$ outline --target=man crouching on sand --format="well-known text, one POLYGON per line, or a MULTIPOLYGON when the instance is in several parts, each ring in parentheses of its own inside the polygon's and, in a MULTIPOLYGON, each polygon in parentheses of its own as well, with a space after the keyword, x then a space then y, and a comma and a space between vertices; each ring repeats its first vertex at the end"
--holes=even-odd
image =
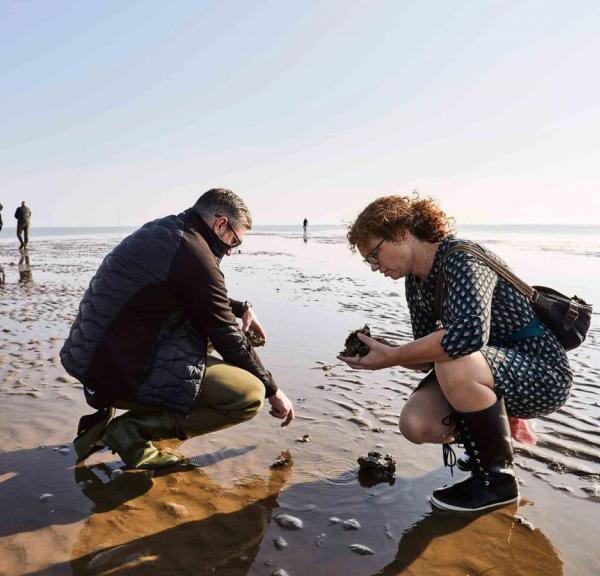
POLYGON ((252 330, 264 339, 265 334, 250 304, 228 298, 223 274, 219 267, 222 257, 239 245, 252 224, 250 212, 244 202, 231 190, 211 189, 200 197, 194 206, 182 213, 150 222, 126 238, 108 254, 94 276, 80 304, 79 311, 60 354, 64 368, 83 384, 86 401, 98 412, 81 418, 74 445, 80 461, 105 446, 118 454, 129 468, 161 468, 180 461, 176 455, 158 449, 151 441, 172 438, 185 439, 215 431, 250 420, 260 409, 266 395, 271 406, 270 414, 287 425, 295 418, 292 403, 276 385, 270 373, 262 364, 243 331, 252 330), (222 357, 223 361, 207 354, 211 344, 222 357), (115 408, 128 409, 124 414, 114 419, 115 408), (235 318, 242 318, 241 330, 235 318))

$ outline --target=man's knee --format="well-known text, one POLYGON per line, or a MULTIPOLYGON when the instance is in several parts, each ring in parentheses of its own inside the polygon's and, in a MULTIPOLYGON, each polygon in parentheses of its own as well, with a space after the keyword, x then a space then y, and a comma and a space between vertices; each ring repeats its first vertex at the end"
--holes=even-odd
POLYGON ((249 373, 244 380, 243 386, 239 387, 234 409, 231 412, 231 416, 241 421, 245 421, 254 417, 261 409, 264 403, 265 389, 263 383, 256 377, 249 373))

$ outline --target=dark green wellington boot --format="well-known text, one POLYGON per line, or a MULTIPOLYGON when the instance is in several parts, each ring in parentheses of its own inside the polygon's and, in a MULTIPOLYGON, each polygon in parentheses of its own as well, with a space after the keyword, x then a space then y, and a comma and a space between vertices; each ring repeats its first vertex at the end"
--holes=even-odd
POLYGON ((433 505, 442 509, 461 512, 480 511, 506 505, 518 500, 519 496, 517 483, 513 466, 513 456, 510 427, 503 400, 499 399, 494 405, 481 411, 468 413, 456 413, 456 430, 457 440, 465 446, 472 472, 470 477, 454 484, 434 491, 430 501, 433 505))
POLYGON ((166 411, 136 412, 132 410, 113 420, 104 433, 102 440, 107 447, 119 455, 127 467, 149 469, 163 468, 180 462, 180 458, 174 454, 159 450, 153 443, 151 439, 156 439, 176 437, 173 415, 166 411))
POLYGON ((81 416, 76 437, 73 441, 74 448, 78 458, 78 462, 84 460, 93 453, 105 447, 101 440, 101 438, 106 428, 115 415, 115 409, 110 407, 99 410, 93 414, 81 416))

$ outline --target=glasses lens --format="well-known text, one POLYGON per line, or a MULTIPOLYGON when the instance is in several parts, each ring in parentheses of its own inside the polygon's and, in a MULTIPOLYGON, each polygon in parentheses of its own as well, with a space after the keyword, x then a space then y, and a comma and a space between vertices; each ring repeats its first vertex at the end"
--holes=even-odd
POLYGON ((240 246, 242 242, 237 234, 234 229, 228 221, 227 224, 233 234, 235 239, 233 243, 231 245, 232 248, 236 248, 240 246))

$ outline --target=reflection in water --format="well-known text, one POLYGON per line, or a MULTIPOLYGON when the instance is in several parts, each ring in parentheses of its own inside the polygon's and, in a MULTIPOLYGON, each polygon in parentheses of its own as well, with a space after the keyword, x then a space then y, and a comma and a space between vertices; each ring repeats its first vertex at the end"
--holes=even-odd
POLYGON ((539 530, 520 522, 517 515, 518 505, 514 505, 483 514, 458 514, 434 510, 405 531, 401 538, 394 560, 376 574, 384 576, 403 575, 506 574, 557 576, 562 575, 562 563, 551 543, 539 530))
POLYGON ((29 254, 25 248, 21 253, 20 258, 18 264, 19 278, 19 282, 24 283, 28 283, 33 281, 33 280, 30 262, 30 258, 29 254))
POLYGON ((303 237, 304 243, 307 243, 308 239, 308 234, 306 228, 305 228, 303 233, 303 237))
POLYGON ((0 264, 0 285, 5 283, 5 275, 4 270, 0 264))
POLYGON ((539 531, 519 522, 515 514, 524 512, 515 505, 483 515, 434 512, 420 498, 439 480, 434 474, 409 479, 398 477, 393 485, 360 486, 355 474, 344 473, 341 478, 353 477, 352 482, 324 481, 288 484, 293 468, 271 470, 263 479, 251 474, 226 488, 211 477, 212 460, 236 456, 228 450, 204 458, 205 468, 176 468, 163 471, 115 471, 114 462, 87 467, 80 463, 74 469, 76 484, 63 481, 73 462, 49 448, 17 451, 0 458, 0 477, 5 476, 0 493, 0 511, 11 501, 19 500, 28 511, 0 521, 0 537, 8 537, 17 548, 22 540, 29 547, 48 547, 48 542, 35 536, 47 526, 75 528, 69 561, 56 560, 65 557, 67 541, 58 540, 59 554, 47 549, 51 564, 32 570, 37 558, 30 548, 23 548, 23 558, 8 565, 26 569, 7 571, 37 576, 50 574, 101 575, 200 575, 245 576, 249 574, 270 574, 279 566, 294 574, 326 575, 341 574, 348 576, 371 574, 396 575, 514 574, 561 576, 562 564, 548 539, 539 531), (290 534, 270 521, 277 509, 304 519, 304 529, 290 534), (362 526, 358 532, 348 531, 328 521, 334 515, 344 519, 357 518, 362 526), (57 509, 41 508, 37 496, 51 487, 57 509), (362 543, 376 552, 373 556, 357 557, 349 551, 349 544, 362 543), (272 541, 282 535, 291 543, 283 552, 275 548, 272 541), (79 528, 76 524, 89 513, 92 502, 91 514, 79 528))
POLYGON ((271 516, 271 510, 277 506, 277 497, 291 472, 291 467, 271 471, 268 481, 254 478, 242 482, 230 489, 226 489, 213 482, 203 471, 196 469, 167 473, 144 471, 131 471, 104 483, 91 469, 79 466, 76 478, 87 497, 93 500, 96 514, 92 515, 82 530, 74 547, 71 568, 74 575, 173 574, 204 574, 247 575, 257 553, 271 516))

